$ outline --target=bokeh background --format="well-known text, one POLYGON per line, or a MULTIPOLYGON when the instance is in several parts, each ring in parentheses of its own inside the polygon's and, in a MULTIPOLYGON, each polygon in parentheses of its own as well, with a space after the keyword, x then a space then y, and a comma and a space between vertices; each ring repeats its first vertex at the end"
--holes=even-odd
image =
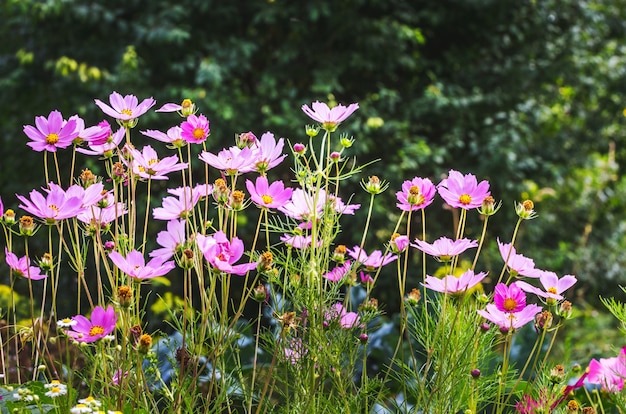
MULTIPOLYGON (((188 0, 0 0, 0 191, 6 208, 17 208, 15 193, 23 194, 44 185, 42 154, 30 151, 22 127, 57 108, 67 117, 77 112, 90 126, 105 118, 92 99, 107 101, 111 91, 155 98, 159 104, 190 98, 211 121, 210 147, 214 152, 232 144, 234 133, 270 131, 295 143, 305 139, 303 124, 310 123, 299 107, 314 100, 347 104, 358 101, 360 108, 341 129, 356 139, 349 151, 361 163, 382 159, 366 169, 365 175, 376 175, 390 183, 390 190, 378 198, 367 249, 380 248, 390 235, 398 215, 394 195, 404 180, 419 176, 438 181, 452 168, 490 181, 493 196, 504 203, 501 212, 491 220, 481 268, 498 273, 502 264, 494 240, 509 241, 515 224, 514 201, 531 198, 540 217, 523 225, 517 244, 519 252, 534 259, 537 267, 563 274, 575 274, 581 282, 568 294, 579 316, 565 335, 568 352, 580 358, 602 355, 622 340, 598 297, 626 298, 618 287, 626 284, 626 182, 620 167, 626 162, 625 103, 626 87, 626 0, 323 0, 311 1, 273 0, 196 1, 188 0)), ((452 234, 452 215, 439 201, 428 209, 428 239, 452 234)), ((398 306, 394 278, 382 279, 377 294, 391 317, 398 306)), ((357 245, 365 214, 346 220, 340 242, 357 245)), ((139 129, 166 129, 180 120, 152 113, 141 118, 139 129)), ((345 200, 354 192, 353 202, 368 202, 356 179, 345 186, 345 200)), ((97 161, 79 157, 78 169, 89 168, 103 174, 97 161)), ((470 219, 469 237, 479 236, 481 222, 476 214, 470 219)), ((8 283, 8 272, 2 272, 0 283, 8 283)), ((68 155, 60 154, 61 163, 69 163, 68 155)))

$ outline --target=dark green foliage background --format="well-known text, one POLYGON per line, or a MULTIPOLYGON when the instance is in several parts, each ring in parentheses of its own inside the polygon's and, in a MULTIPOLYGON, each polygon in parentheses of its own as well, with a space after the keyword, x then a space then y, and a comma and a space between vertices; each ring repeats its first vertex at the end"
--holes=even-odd
MULTIPOLYGON (((0 13, 0 190, 6 207, 16 207, 15 193, 23 194, 43 185, 42 155, 29 150, 21 127, 57 108, 67 117, 78 112, 90 126, 104 118, 92 99, 106 100, 111 91, 155 98, 159 104, 191 98, 211 121, 211 150, 230 145, 234 133, 252 130, 258 135, 269 130, 294 142, 305 139, 302 126, 309 121, 299 107, 314 100, 344 103, 358 102, 361 108, 342 129, 357 139, 350 151, 362 163, 379 158, 383 160, 366 170, 389 181, 391 186, 375 207, 374 229, 366 248, 380 248, 398 215, 394 194, 405 179, 426 175, 436 182, 451 168, 490 180, 494 197, 503 200, 503 209, 491 222, 483 267, 497 273, 501 264, 493 245, 496 237, 509 241, 514 223, 513 202, 529 196, 535 200, 539 218, 523 225, 518 251, 535 259, 537 266, 561 273, 575 273, 583 283, 576 289, 577 301, 596 302, 598 294, 613 296, 618 283, 625 284, 624 267, 626 185, 619 167, 626 159, 624 121, 626 1, 529 0, 323 0, 312 2, 277 0, 205 1, 73 0, 1 0, 0 13)), ((451 232, 451 217, 438 200, 427 212, 429 240, 451 232)), ((179 120, 153 113, 142 118, 138 129, 166 129, 179 120)), ((341 242, 356 245, 362 218, 346 221, 341 242)), ((355 192, 355 203, 368 201, 354 181, 342 196, 355 192)), ((480 223, 474 215, 472 237, 478 237, 480 223)), ((80 168, 96 166, 82 158, 80 168)))

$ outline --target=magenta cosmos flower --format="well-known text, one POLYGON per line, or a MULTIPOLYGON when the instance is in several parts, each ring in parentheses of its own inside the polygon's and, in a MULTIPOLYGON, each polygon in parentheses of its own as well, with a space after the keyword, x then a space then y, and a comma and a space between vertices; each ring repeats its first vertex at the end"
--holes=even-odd
POLYGON ((312 103, 311 108, 306 104, 302 106, 302 110, 312 119, 320 123, 325 130, 332 132, 336 129, 338 125, 346 119, 360 107, 357 103, 350 104, 348 107, 340 104, 331 109, 326 103, 316 101, 312 103))
POLYGON ((441 279, 439 278, 427 275, 425 281, 422 285, 432 290, 444 293, 456 294, 465 292, 477 285, 487 276, 487 273, 481 272, 475 275, 472 270, 468 270, 458 277, 452 275, 448 275, 441 279))
POLYGON ((249 180, 246 181, 246 186, 252 201, 260 207, 270 209, 282 207, 290 200, 293 190, 290 188, 284 188, 284 185, 282 181, 276 181, 270 184, 265 176, 258 176, 254 184, 249 180))
POLYGON ((112 333, 116 327, 117 317, 113 308, 110 304, 105 311, 101 306, 96 306, 91 313, 91 320, 81 315, 74 316, 72 320, 76 323, 71 326, 71 330, 66 330, 65 334, 79 342, 92 343, 112 333))
POLYGON ((26 256, 19 258, 5 247, 5 259, 7 264, 10 268, 16 275, 31 279, 32 280, 40 280, 45 278, 48 276, 45 274, 41 274, 40 268, 35 266, 30 266, 30 259, 26 256))
POLYGON ((402 190, 396 193, 397 200, 400 201, 396 204, 399 209, 405 211, 413 211, 425 208, 433 202, 436 191, 436 188, 429 178, 424 179, 416 177, 411 180, 405 180, 402 186, 402 190))
POLYGON ((105 158, 110 158, 115 155, 115 151, 120 143, 121 143, 125 136, 125 128, 119 128, 118 131, 108 136, 104 143, 95 143, 89 142, 88 145, 89 149, 82 148, 80 147, 76 148, 77 152, 92 156, 102 156, 105 158))
POLYGON ((498 283, 494 289, 494 302, 496 306, 500 311, 513 313, 520 312, 526 305, 526 296, 523 290, 518 286, 517 282, 513 282, 509 287, 503 283, 498 283))
POLYGON ((152 98, 148 98, 139 103, 137 97, 133 95, 127 95, 123 96, 115 91, 109 96, 110 106, 97 99, 94 100, 97 106, 106 114, 120 121, 131 121, 135 120, 140 116, 146 113, 157 102, 152 98))
POLYGON ((389 263, 397 259, 396 255, 389 253, 384 256, 380 250, 375 250, 369 255, 362 249, 358 246, 354 246, 354 249, 347 249, 347 251, 351 257, 364 266, 369 269, 375 269, 384 266, 389 263))
POLYGON ((336 267, 330 271, 323 275, 324 278, 332 282, 338 282, 344 280, 349 274, 352 268, 352 262, 348 260, 342 265, 336 267))
POLYGON ((164 262, 158 258, 154 258, 146 264, 143 255, 138 250, 132 250, 124 258, 119 252, 114 251, 109 254, 109 257, 114 264, 122 271, 137 281, 163 276, 173 269, 175 266, 174 261, 164 262))
POLYGON ((56 220, 61 220, 74 217, 83 210, 83 199, 77 196, 67 197, 65 191, 60 187, 51 183, 51 189, 43 189, 47 193, 45 196, 35 190, 30 192, 30 199, 20 195, 15 196, 21 201, 20 208, 37 217, 43 220, 48 224, 54 224, 56 220))
POLYGON ((243 275, 249 271, 255 269, 257 265, 256 263, 247 263, 236 265, 234 264, 243 256, 244 250, 244 243, 235 236, 231 242, 221 230, 210 236, 197 235, 196 238, 198 246, 205 258, 212 266, 220 271, 230 274, 243 275))
POLYGON ((417 239, 415 239, 411 246, 420 250, 431 256, 435 257, 439 260, 445 262, 449 261, 453 257, 461 254, 470 248, 477 247, 478 245, 477 241, 466 239, 452 240, 446 237, 441 237, 430 244, 424 241, 417 239))
POLYGON ((181 138, 191 144, 198 144, 204 142, 210 134, 209 121, 204 115, 197 116, 194 114, 190 114, 185 121, 181 123, 181 138))
POLYGON ((176 253, 181 251, 186 241, 186 220, 172 220, 167 223, 167 230, 161 231, 157 234, 156 243, 162 247, 149 253, 149 257, 158 258, 163 262, 164 262, 172 258, 176 253))
POLYGON ((276 140, 271 132, 264 133, 259 141, 255 141, 256 145, 252 147, 254 160, 254 170, 263 176, 269 169, 273 168, 282 162, 286 156, 286 154, 281 154, 284 144, 284 139, 280 138, 277 142, 276 140))
POLYGON ((517 284, 520 288, 526 292, 532 293, 540 297, 555 300, 562 300, 563 296, 561 294, 574 285, 577 281, 576 277, 572 275, 564 275, 560 280, 556 273, 552 272, 539 270, 539 280, 543 286, 543 290, 522 281, 518 281, 517 284))
POLYGON ((500 242, 499 237, 497 241, 502 259, 504 260, 512 277, 516 277, 519 275, 534 278, 539 277, 541 270, 535 268, 535 265, 533 260, 517 253, 515 248, 510 243, 506 244, 500 242))
POLYGON ((188 163, 178 163, 178 156, 174 155, 160 159, 156 151, 149 145, 144 147, 141 152, 127 145, 126 148, 132 156, 132 162, 131 162, 133 173, 144 179, 161 180, 168 180, 167 176, 170 172, 179 171, 187 168, 188 163))
POLYGON ((43 116, 39 116, 35 118, 35 122, 36 128, 30 125, 23 126, 23 132, 33 141, 26 144, 34 150, 38 152, 44 151, 54 152, 58 149, 62 149, 66 148, 72 144, 73 140, 79 136, 75 118, 65 122, 60 112, 55 110, 51 112, 47 118, 43 116))
POLYGON ((526 306, 518 312, 503 312, 494 304, 489 303, 486 307, 486 309, 477 311, 482 317, 499 326, 501 330, 506 332, 510 330, 515 330, 534 320, 535 316, 543 309, 541 307, 534 304, 528 305, 526 306))
POLYGON ((170 144, 175 148, 178 148, 184 146, 185 142, 182 137, 182 128, 178 126, 175 126, 168 129, 167 134, 157 130, 153 130, 139 131, 144 135, 165 143, 170 144))
POLYGON ((203 151, 199 156, 200 159, 206 163, 230 176, 237 175, 248 172, 253 171, 255 159, 252 151, 248 146, 241 149, 235 146, 228 149, 224 149, 216 155, 206 151, 203 151))
POLYGON ((474 175, 470 174, 464 175, 459 172, 454 170, 450 170, 447 178, 441 181, 437 188, 440 195, 452 208, 461 208, 467 210, 481 207, 485 198, 490 195, 488 182, 483 180, 479 183, 474 175))
POLYGON ((618 393, 623 389, 626 376, 626 347, 623 347, 617 357, 607 358, 603 358, 599 360, 593 359, 590 361, 588 369, 589 373, 587 377, 587 382, 593 384, 597 384, 601 386, 602 390, 612 393, 618 393))
POLYGON ((347 329, 358 327, 361 325, 359 315, 355 312, 348 312, 345 308, 342 303, 335 303, 331 308, 327 314, 325 314, 327 322, 337 321, 342 328, 347 329))

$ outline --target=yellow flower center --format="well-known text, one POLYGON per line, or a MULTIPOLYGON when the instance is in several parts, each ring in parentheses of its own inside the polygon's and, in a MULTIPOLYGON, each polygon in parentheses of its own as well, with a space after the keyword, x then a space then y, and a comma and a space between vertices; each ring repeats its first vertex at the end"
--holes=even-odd
POLYGON ((510 298, 506 298, 503 304, 504 309, 509 312, 514 310, 517 306, 517 302, 514 299, 510 298))
POLYGON ((194 129, 192 134, 195 139, 200 140, 204 138, 205 136, 205 134, 204 129, 198 127, 194 129))
POLYGON ((52 393, 58 393, 60 392, 60 388, 55 386, 56 387, 52 387, 51 390, 52 393))
POLYGON ((93 336, 102 335, 104 332, 104 328, 101 326, 95 325, 93 326, 92 326, 89 332, 89 336, 93 336))
POLYGON ((121 114, 125 114, 126 115, 131 116, 133 115, 132 110, 128 109, 124 109, 120 111, 121 114))
POLYGON ((192 103, 193 102, 189 99, 184 99, 181 104, 181 105, 184 109, 187 108, 191 107, 192 103))
POLYGON ((466 205, 471 203, 472 199, 472 198, 470 195, 466 194, 462 194, 459 198, 460 203, 464 204, 466 205))
POLYGON ((55 211, 55 212, 54 216, 56 217, 57 216, 59 212, 59 208, 55 204, 52 204, 48 205, 48 207, 49 208, 55 211))
POLYGON ((46 144, 51 144, 53 145, 59 142, 59 138, 58 134, 54 133, 51 133, 47 135, 46 140, 46 144))
POLYGON ((557 289, 555 287, 551 287, 547 289, 547 291, 548 293, 557 294, 557 289))
POLYGON ((261 198, 265 204, 271 204, 273 202, 273 198, 271 196, 267 195, 263 195, 261 198))
POLYGON ((148 165, 152 165, 157 163, 160 161, 157 159, 152 159, 148 161, 148 165))

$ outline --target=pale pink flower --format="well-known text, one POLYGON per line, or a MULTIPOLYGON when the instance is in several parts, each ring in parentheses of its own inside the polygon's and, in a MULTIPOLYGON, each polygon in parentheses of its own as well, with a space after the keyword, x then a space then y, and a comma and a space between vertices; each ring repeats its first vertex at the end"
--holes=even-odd
POLYGON ((409 237, 406 235, 401 235, 397 236, 396 234, 396 237, 392 237, 389 244, 390 248, 392 252, 397 254, 405 251, 409 245, 410 243, 409 237))
POLYGON ((332 205, 333 209, 336 213, 341 214, 354 215, 356 211, 360 208, 361 204, 345 204, 340 197, 335 197, 334 195, 330 195, 326 196, 326 192, 322 189, 319 194, 332 205))
POLYGON ((340 326, 345 329, 349 329, 361 326, 360 318, 357 312, 348 312, 345 308, 341 303, 334 304, 326 315, 327 322, 338 321, 340 326))
MULTIPOLYGON (((310 246, 312 242, 312 235, 301 235, 285 234, 280 237, 281 241, 287 245, 297 249, 302 249, 306 248, 310 246)), ((321 241, 318 241, 317 245, 319 246, 321 245, 321 241)))
POLYGON ((185 244, 187 239, 186 234, 186 220, 172 220, 167 223, 167 230, 161 231, 157 234, 156 242, 162 248, 151 251, 149 254, 150 257, 157 258, 164 262, 172 258, 176 253, 181 251, 182 248, 185 244))
POLYGON ((488 182, 483 180, 479 183, 474 175, 470 174, 464 175, 459 172, 454 170, 450 170, 447 178, 441 181, 437 189, 442 198, 453 208, 461 208, 467 210, 481 207, 485 198, 490 195, 488 182))
POLYGON ((505 261, 511 275, 511 276, 515 277, 519 275, 534 278, 539 277, 541 270, 535 268, 535 264, 533 260, 517 253, 515 247, 510 244, 512 243, 505 244, 500 242, 499 237, 497 241, 502 259, 505 261))
POLYGON ((487 273, 481 272, 475 275, 472 270, 468 270, 459 276, 448 275, 441 279, 440 278, 427 275, 425 281, 422 285, 432 290, 440 292, 453 294, 464 293, 480 283, 487 275, 487 273))
POLYGON ((354 249, 347 249, 347 251, 352 258, 356 261, 364 266, 369 269, 376 269, 396 260, 397 256, 390 253, 383 255, 380 250, 375 250, 369 255, 362 249, 358 246, 354 246, 354 249))
POLYGON ((96 306, 91 313, 91 320, 81 315, 75 316, 71 319, 76 322, 70 329, 64 331, 66 335, 79 342, 91 343, 111 334, 115 329, 117 318, 113 307, 110 304, 105 311, 101 306, 96 306))
POLYGON ((114 133, 108 135, 106 140, 102 143, 90 142, 88 144, 89 149, 82 148, 80 147, 76 148, 76 152, 82 153, 86 155, 97 156, 102 156, 106 158, 111 158, 115 153, 115 151, 124 138, 125 136, 125 128, 120 128, 114 133))
POLYGON ((201 160, 213 167, 224 172, 227 175, 231 176, 253 171, 255 159, 252 151, 248 146, 241 149, 235 146, 228 149, 224 149, 216 155, 206 151, 204 151, 198 156, 201 160))
POLYGON ((453 240, 444 236, 436 240, 431 244, 421 240, 415 239, 411 246, 420 250, 427 254, 437 258, 442 261, 448 261, 453 257, 461 254, 470 248, 477 247, 478 245, 477 241, 466 239, 453 240))
POLYGON ((23 132, 33 141, 26 144, 38 152, 44 151, 54 152, 58 149, 62 149, 66 148, 72 144, 74 139, 80 134, 76 131, 76 120, 72 119, 66 122, 64 121, 61 113, 55 110, 51 112, 47 118, 43 116, 37 116, 35 119, 36 128, 30 125, 23 126, 23 132))
POLYGON ((297 187, 292 193, 291 200, 284 205, 278 208, 278 209, 286 215, 297 220, 306 221, 310 220, 315 216, 319 216, 323 210, 324 204, 324 197, 319 196, 316 204, 314 207, 315 200, 314 196, 297 187), (313 212, 317 213, 314 216, 313 212))
POLYGON ((425 208, 433 202, 436 192, 436 188, 430 179, 416 177, 409 181, 403 181, 402 190, 396 193, 397 200, 399 201, 396 205, 398 208, 404 211, 413 211, 425 208))
POLYGON ((311 104, 312 109, 306 104, 302 106, 302 110, 312 119, 320 123, 323 128, 331 132, 335 130, 337 126, 351 115, 355 111, 360 107, 357 103, 350 104, 348 107, 340 104, 330 109, 326 103, 316 101, 311 104))
POLYGON ((97 125, 82 129, 79 135, 79 138, 86 142, 91 146, 95 146, 102 145, 108 142, 112 133, 112 129, 108 121, 104 120, 97 124, 97 125))
POLYGON ((18 207, 43 220, 48 224, 52 224, 56 221, 74 217, 83 210, 83 199, 77 196, 67 197, 65 191, 59 186, 50 183, 51 189, 44 189, 45 196, 36 190, 30 191, 30 199, 20 195, 15 195, 21 203, 18 207))
POLYGON ((258 176, 254 184, 249 180, 246 181, 246 187, 250 195, 250 198, 257 206, 270 209, 282 207, 284 205, 290 200, 293 190, 290 188, 284 188, 284 185, 282 181, 276 181, 270 184, 265 176, 258 176))
POLYGON ((33 266, 30 265, 30 259, 26 256, 19 258, 5 247, 5 258, 6 262, 9 267, 16 275, 31 279, 32 280, 40 280, 46 278, 48 274, 41 274, 41 271, 39 267, 33 266))
POLYGON ((83 209, 77 216, 78 220, 88 225, 94 226, 99 229, 104 229, 117 218, 122 216, 128 213, 125 203, 117 203, 111 204, 104 208, 93 206, 83 209))
POLYGON ((143 254, 136 250, 132 250, 124 257, 118 252, 114 251, 109 253, 109 257, 114 264, 123 272, 134 279, 140 281, 146 279, 163 276, 171 271, 175 266, 174 261, 164 262, 159 258, 154 258, 146 264, 143 254))
POLYGON ((149 145, 143 148, 141 152, 129 146, 125 147, 132 156, 132 160, 131 164, 134 173, 138 176, 145 179, 160 180, 168 180, 167 176, 170 172, 179 171, 187 168, 188 163, 178 163, 178 155, 173 155, 159 160, 157 152, 149 145))
POLYGON ((220 271, 230 274, 243 275, 256 268, 257 263, 246 263, 235 265, 234 263, 240 260, 244 252, 244 247, 243 243, 239 238, 234 237, 231 242, 221 230, 214 234, 206 237, 201 235, 196 235, 197 245, 202 252, 205 258, 212 266, 220 271))
POLYGON ((502 311, 494 304, 489 303, 484 310, 477 310, 477 313, 486 319, 499 326, 502 331, 507 332, 510 330, 515 330, 534 320, 536 315, 543 309, 535 304, 528 305, 518 312, 506 312, 502 311))
POLYGON ((267 132, 262 135, 260 140, 256 141, 256 145, 252 147, 254 162, 254 170, 263 175, 270 169, 276 166, 282 162, 286 156, 286 154, 281 154, 284 144, 284 139, 280 138, 277 142, 271 132, 267 132))
POLYGON ((209 120, 203 115, 196 116, 195 114, 190 114, 181 124, 181 138, 191 144, 196 144, 205 142, 210 133, 209 120))
POLYGON ((139 103, 137 97, 133 95, 127 95, 123 96, 115 91, 109 95, 110 106, 97 99, 94 100, 97 106, 106 114, 116 119, 123 121, 131 121, 146 113, 157 102, 152 98, 148 98, 139 103))
POLYGON ((153 130, 139 131, 144 135, 165 143, 171 144, 175 148, 181 147, 185 144, 185 140, 182 137, 182 128, 179 126, 174 126, 169 128, 166 133, 157 130, 153 130))
POLYGON ((167 196, 162 199, 162 207, 153 208, 153 216, 155 219, 168 221, 178 219, 185 219, 190 215, 200 198, 200 193, 194 191, 188 187, 173 189, 168 189, 168 192, 175 195, 175 197, 167 196))
POLYGON ((572 275, 566 275, 561 278, 558 277, 556 273, 548 271, 543 271, 539 270, 539 280, 543 286, 543 290, 522 281, 518 281, 517 284, 521 289, 527 292, 532 293, 540 297, 557 300, 561 300, 564 298, 561 294, 574 285, 577 281, 576 277, 572 275))

